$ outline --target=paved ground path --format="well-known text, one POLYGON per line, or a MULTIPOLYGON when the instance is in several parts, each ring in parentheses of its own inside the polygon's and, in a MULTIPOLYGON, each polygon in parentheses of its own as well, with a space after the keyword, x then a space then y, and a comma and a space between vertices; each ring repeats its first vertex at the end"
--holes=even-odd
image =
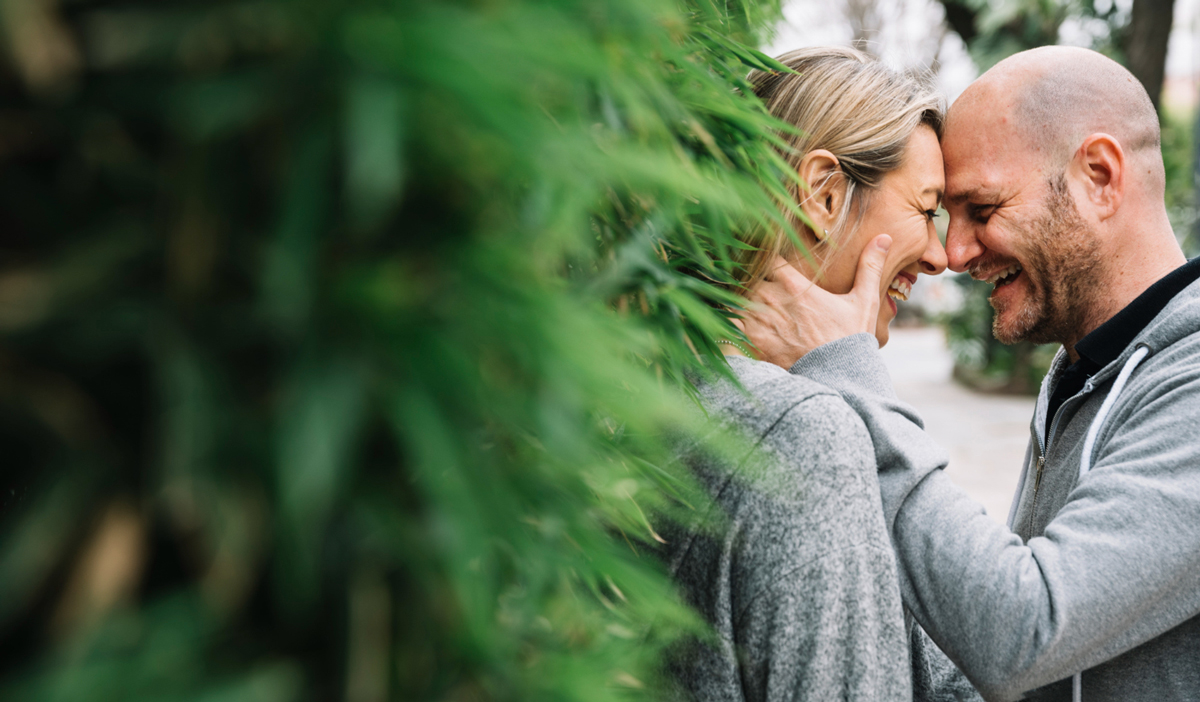
POLYGON ((927 431, 949 451, 950 459, 947 474, 986 509, 989 515, 1001 522, 1005 521, 1015 488, 1029 435, 1029 426, 1035 402, 1034 398, 981 394, 967 390, 951 381, 952 362, 940 328, 897 329, 890 329, 890 342, 881 350, 900 398, 914 406, 924 419, 927 431))

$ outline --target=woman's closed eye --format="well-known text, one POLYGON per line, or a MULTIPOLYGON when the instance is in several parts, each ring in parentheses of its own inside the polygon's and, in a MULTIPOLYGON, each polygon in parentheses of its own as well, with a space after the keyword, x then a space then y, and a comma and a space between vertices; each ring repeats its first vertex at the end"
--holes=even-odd
POLYGON ((937 209, 928 209, 923 211, 928 220, 933 220, 939 216, 937 209))

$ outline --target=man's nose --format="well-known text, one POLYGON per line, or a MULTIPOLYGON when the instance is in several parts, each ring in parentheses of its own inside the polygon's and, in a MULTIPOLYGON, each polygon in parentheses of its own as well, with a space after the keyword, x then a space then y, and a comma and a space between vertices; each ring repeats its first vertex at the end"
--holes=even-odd
POLYGON ((962 272, 966 270, 969 263, 980 256, 984 250, 968 223, 963 222, 961 218, 951 215, 946 238, 945 253, 948 266, 953 272, 962 272))

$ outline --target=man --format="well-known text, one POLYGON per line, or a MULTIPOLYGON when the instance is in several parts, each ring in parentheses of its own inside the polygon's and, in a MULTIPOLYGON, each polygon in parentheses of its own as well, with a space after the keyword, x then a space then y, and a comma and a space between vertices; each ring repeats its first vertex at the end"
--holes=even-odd
POLYGON ((896 548, 904 603, 925 630, 988 700, 1031 699, 1141 700, 1200 699, 1200 381, 1200 261, 1186 262, 1167 220, 1157 117, 1148 97, 1133 75, 1100 54, 1077 48, 1047 47, 1014 55, 983 75, 951 106, 943 144, 950 223, 946 248, 950 267, 994 284, 995 335, 1008 344, 1023 339, 1063 343, 1039 395, 1022 479, 1007 528, 993 521, 942 474, 946 454, 923 434, 919 418, 896 399, 870 333, 878 302, 883 254, 867 246, 854 293, 842 297, 825 294, 789 268, 779 268, 759 291, 759 305, 743 320, 748 335, 766 359, 839 390, 864 419, 876 448, 885 518, 896 548))

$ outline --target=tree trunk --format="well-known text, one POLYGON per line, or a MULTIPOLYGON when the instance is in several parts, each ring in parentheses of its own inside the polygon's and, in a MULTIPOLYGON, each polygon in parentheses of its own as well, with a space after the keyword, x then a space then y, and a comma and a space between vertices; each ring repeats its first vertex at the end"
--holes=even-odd
POLYGON ((945 20, 948 26, 960 36, 964 44, 970 46, 978 33, 976 22, 978 12, 976 8, 961 0, 941 0, 945 13, 945 20))
POLYGON ((1174 0, 1134 0, 1124 48, 1129 69, 1145 87, 1156 109, 1158 109, 1163 85, 1165 61, 1169 36, 1173 20, 1174 0))

